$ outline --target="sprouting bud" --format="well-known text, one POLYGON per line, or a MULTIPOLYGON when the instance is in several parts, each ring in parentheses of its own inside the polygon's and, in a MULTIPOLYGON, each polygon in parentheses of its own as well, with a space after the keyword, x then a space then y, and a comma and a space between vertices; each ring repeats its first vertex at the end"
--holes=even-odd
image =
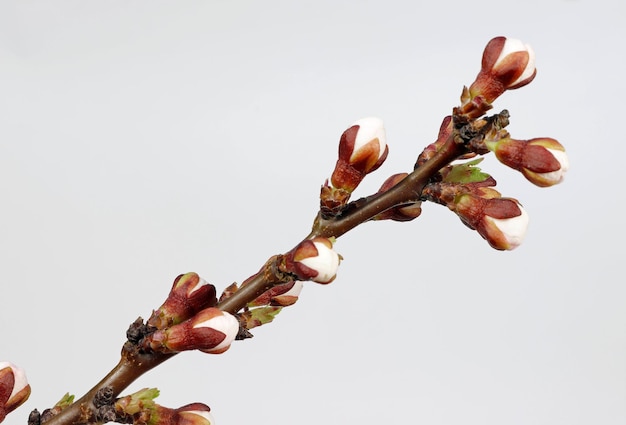
POLYGON ((266 305, 283 307, 292 305, 296 302, 303 287, 303 281, 290 281, 286 283, 276 285, 271 288, 255 299, 255 300, 248 304, 249 307, 266 306, 266 305))
POLYGON ((466 193, 457 197, 453 208, 464 224, 475 230, 494 248, 498 250, 513 250, 522 243, 526 233, 529 219, 527 213, 515 199, 495 196, 497 192, 488 188, 480 188, 482 191, 486 190, 494 196, 483 197, 473 193, 466 193))
POLYGON ((23 369, 9 362, 4 361, 0 363, 0 422, 4 421, 4 417, 22 404, 29 398, 31 391, 30 385, 28 383, 25 372, 23 369))
POLYGON ((208 307, 217 306, 216 290, 214 286, 208 283, 194 272, 180 275, 176 278, 168 297, 161 307, 154 311, 148 321, 148 325, 161 329, 180 323, 188 319, 198 312, 208 307))
POLYGON ((331 218, 339 215, 350 199, 351 192, 346 190, 330 186, 328 180, 327 180, 321 188, 320 195, 320 212, 324 218, 331 218))
POLYGON ((388 155, 385 132, 382 120, 378 118, 368 117, 357 121, 341 135, 339 147, 339 156, 334 170, 331 177, 333 187, 351 192, 357 187, 365 176, 380 167, 388 155))
POLYGON ((335 278, 341 257, 333 249, 332 243, 329 239, 321 237, 312 238, 303 241, 291 251, 284 256, 283 261, 280 267, 282 272, 293 274, 298 280, 303 281, 311 280, 318 283, 326 284, 332 282, 335 278))
MULTIPOLYGON (((239 316, 241 322, 242 328, 248 331, 256 327, 271 323, 284 307, 269 305, 264 305, 264 306, 249 308, 242 312, 239 316)), ((242 339, 242 333, 237 337, 242 339)), ((243 335, 244 338, 248 336, 243 335)))
POLYGON ((143 413, 145 417, 152 417, 153 413, 160 407, 153 401, 158 397, 160 392, 157 388, 144 388, 132 394, 117 399, 114 404, 114 408, 119 415, 136 416, 143 413))
POLYGON ((461 112, 471 118, 475 118, 481 115, 491 108, 491 103, 505 91, 522 87, 530 83, 536 77, 535 54, 531 47, 519 40, 500 36, 489 41, 483 53, 481 69, 472 85, 468 89, 464 88, 461 98, 462 103, 461 112))
POLYGON ((565 172, 569 169, 569 161, 564 148, 557 140, 550 138, 536 138, 528 140, 520 140, 505 138, 498 141, 486 143, 488 148, 493 151, 500 162, 522 173, 532 183, 541 187, 548 187, 559 183, 563 180, 565 172))
POLYGON ((231 314, 214 307, 210 307, 199 312, 192 318, 181 323, 162 330, 158 330, 148 336, 144 342, 144 348, 162 352, 178 352, 196 349, 208 353, 219 354, 227 350, 239 332, 239 320, 231 314))
POLYGON ((206 405, 202 403, 193 403, 174 409, 155 404, 154 400, 159 394, 158 389, 152 388, 144 388, 136 393, 117 399, 114 406, 118 416, 125 423, 132 421, 131 423, 153 425, 214 425, 215 421, 210 413, 210 408, 206 405))
MULTIPOLYGON (((418 217, 421 213, 421 200, 409 203, 395 206, 379 214, 374 217, 375 220, 384 220, 386 219, 403 222, 412 220, 418 217)), ((385 192, 395 186, 408 176, 408 173, 399 173, 391 176, 383 183, 378 192, 379 193, 385 192)))

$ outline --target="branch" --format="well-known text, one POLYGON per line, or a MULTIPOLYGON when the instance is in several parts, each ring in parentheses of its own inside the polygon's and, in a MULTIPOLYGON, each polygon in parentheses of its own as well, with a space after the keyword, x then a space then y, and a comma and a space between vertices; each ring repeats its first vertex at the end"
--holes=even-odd
MULTIPOLYGON (((326 181, 320 196, 320 207, 309 234, 290 250, 267 260, 260 270, 231 291, 226 289, 218 303, 213 287, 192 273, 178 277, 168 299, 145 323, 140 317, 129 329, 119 363, 97 384, 72 405, 48 409, 41 416, 34 410, 28 424, 65 425, 84 425, 115 420, 101 415, 97 398, 104 393, 113 401, 140 376, 182 351, 196 349, 210 353, 220 353, 226 350, 236 335, 242 339, 249 335, 243 317, 250 307, 262 305, 260 298, 272 299, 268 294, 283 294, 296 281, 312 280, 326 284, 334 279, 334 273, 320 273, 309 260, 324 256, 319 252, 332 252, 335 273, 339 260, 329 240, 339 238, 359 225, 374 219, 388 218, 400 221, 408 221, 418 217, 421 209, 405 216, 385 214, 426 200, 445 205, 469 227, 475 230, 496 249, 512 249, 519 245, 526 229, 527 217, 516 199, 502 197, 493 187, 496 180, 474 167, 481 159, 458 165, 450 165, 456 160, 494 152, 502 163, 519 171, 534 184, 544 187, 560 182, 568 165, 563 147, 553 139, 542 138, 523 141, 512 139, 504 129, 508 124, 508 111, 484 118, 493 101, 506 90, 518 88, 529 83, 535 77, 534 60, 530 62, 531 50, 499 36, 487 45, 481 71, 473 85, 463 90, 460 107, 453 108, 453 115, 444 119, 437 139, 420 154, 412 172, 392 176, 376 194, 348 203, 350 196, 366 175, 375 170, 383 163, 388 153, 382 123, 377 119, 365 119, 350 127, 341 137, 337 164, 331 178, 332 187, 326 181), (500 64, 500 52, 509 52, 510 58, 500 64), (513 43, 515 56, 505 44, 513 43)), ((124 421, 144 421, 128 411, 121 411, 124 421)), ((208 414, 209 407, 199 408, 208 414)), ((155 411, 146 409, 148 416, 155 411)))

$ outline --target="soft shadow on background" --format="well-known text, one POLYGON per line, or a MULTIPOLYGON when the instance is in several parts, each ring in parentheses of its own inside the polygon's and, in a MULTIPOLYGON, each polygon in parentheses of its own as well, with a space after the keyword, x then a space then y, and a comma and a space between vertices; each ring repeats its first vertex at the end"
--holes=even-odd
POLYGON ((31 399, 5 422, 25 423, 29 410, 50 408, 66 391, 80 396, 116 364, 127 326, 139 316, 147 317, 164 299, 176 275, 193 270, 221 289, 254 273, 270 255, 286 251, 307 234, 316 212, 319 187, 333 170, 340 133, 359 118, 376 115, 385 121, 390 152, 386 165, 366 180, 358 195, 373 193, 389 174, 410 170, 421 149, 435 138, 441 120, 459 101, 462 86, 476 77, 484 44, 497 34, 519 38, 535 47, 539 75, 531 85, 503 95, 494 107, 511 111, 510 133, 517 138, 551 136, 564 143, 572 165, 563 185, 539 190, 491 158, 483 162, 504 195, 519 198, 532 218, 525 243, 514 252, 496 252, 443 207, 427 204, 421 217, 412 223, 367 223, 339 240, 335 248, 345 257, 336 281, 326 287, 307 282, 299 302, 222 356, 184 353, 138 380, 129 391, 155 386, 162 390, 158 402, 171 408, 199 400, 211 406, 218 424, 365 424, 396 423, 510 425, 623 425, 626 421, 626 295, 622 271, 624 138, 621 128, 625 83, 626 2, 616 1, 540 1, 413 2, 149 1, 3 1, 0 5, 0 267, 2 281, 0 357, 25 367, 33 390, 31 399))

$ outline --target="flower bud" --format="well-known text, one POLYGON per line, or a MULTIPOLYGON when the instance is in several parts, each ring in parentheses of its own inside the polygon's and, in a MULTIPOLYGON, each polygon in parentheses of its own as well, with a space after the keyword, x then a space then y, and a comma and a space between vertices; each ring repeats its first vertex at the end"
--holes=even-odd
POLYGON ((564 148, 557 140, 550 138, 537 138, 529 140, 517 140, 508 138, 497 141, 487 143, 487 147, 494 152, 499 161, 512 168, 519 171, 532 183, 541 187, 548 187, 559 183, 563 180, 565 172, 569 170, 569 161, 564 148))
MULTIPOLYGON (((511 198, 491 197, 485 198, 473 193, 466 193, 458 196, 455 203, 454 210, 465 225, 475 230, 494 248, 498 250, 512 250, 521 244, 525 236, 528 224, 528 214, 516 200, 511 198)), ((484 190, 490 188, 480 188, 484 190)))
POLYGON ((169 328, 158 330, 147 337, 143 347, 157 351, 166 352, 177 352, 197 349, 207 353, 220 354, 227 350, 239 331, 239 320, 231 314, 214 307, 210 307, 201 311, 192 318, 169 328))
POLYGON ((379 118, 369 117, 357 121, 343 133, 340 140, 338 161, 331 177, 331 183, 336 188, 351 192, 356 188, 367 174, 376 170, 383 163, 387 156, 388 150, 383 122, 379 118))
POLYGON ((536 75, 535 60, 535 54, 530 46, 523 44, 520 40, 503 37, 494 37, 487 45, 483 53, 481 69, 472 85, 468 88, 464 87, 461 97, 462 105, 456 112, 472 119, 482 115, 492 107, 491 103, 505 91, 522 87, 530 83, 536 75))
POLYGON ((284 256, 281 266, 281 271, 295 275, 297 279, 303 281, 312 280, 318 283, 326 284, 331 282, 335 279, 338 267, 341 257, 332 248, 332 243, 329 239, 321 237, 315 238, 303 241, 291 251, 284 256))
POLYGON ((6 415, 14 410, 22 404, 29 398, 31 391, 30 385, 28 384, 25 372, 23 369, 9 362, 0 362, 0 423, 6 415))
POLYGON ((161 329, 183 322, 205 308, 217 305, 216 290, 214 286, 208 283, 194 272, 177 276, 167 299, 161 307, 154 311, 148 321, 148 325, 161 329))

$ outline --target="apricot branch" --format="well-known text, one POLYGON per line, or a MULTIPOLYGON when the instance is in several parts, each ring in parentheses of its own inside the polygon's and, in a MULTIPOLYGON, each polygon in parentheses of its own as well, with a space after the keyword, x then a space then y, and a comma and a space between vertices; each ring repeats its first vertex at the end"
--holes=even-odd
MULTIPOLYGON (((509 122, 508 110, 486 117, 494 100, 507 91, 525 86, 536 77, 534 51, 518 40, 496 37, 487 44, 483 54, 481 70, 469 88, 463 87, 460 105, 452 109, 452 114, 443 118, 436 140, 424 148, 417 157, 413 170, 391 174, 376 193, 351 201, 352 196, 366 177, 381 168, 389 152, 382 120, 370 117, 356 122, 341 135, 335 168, 321 187, 319 208, 309 233, 289 250, 269 258, 261 268, 240 285, 232 284, 217 299, 215 287, 192 272, 177 277, 166 300, 145 322, 140 318, 130 326, 119 363, 97 384, 76 402, 66 398, 56 406, 43 412, 32 411, 28 425, 76 425, 111 422, 160 425, 171 424, 214 425, 209 407, 201 403, 194 403, 175 409, 163 407, 153 402, 159 390, 146 389, 124 397, 118 397, 127 387, 145 373, 181 352, 195 350, 213 354, 225 353, 234 341, 251 337, 250 329, 270 323, 283 308, 295 304, 305 280, 327 285, 335 279, 341 256, 334 251, 334 241, 365 222, 380 220, 411 221, 420 216, 423 201, 444 205, 497 250, 512 250, 523 242, 529 216, 516 199, 502 196, 495 188, 497 180, 478 168, 482 156, 492 152, 501 163, 522 173, 525 178, 537 186, 546 187, 561 183, 569 165, 563 145, 551 138, 513 139, 506 129, 509 122)), ((13 365, 0 363, 0 421, 27 398, 30 388, 13 365)))

